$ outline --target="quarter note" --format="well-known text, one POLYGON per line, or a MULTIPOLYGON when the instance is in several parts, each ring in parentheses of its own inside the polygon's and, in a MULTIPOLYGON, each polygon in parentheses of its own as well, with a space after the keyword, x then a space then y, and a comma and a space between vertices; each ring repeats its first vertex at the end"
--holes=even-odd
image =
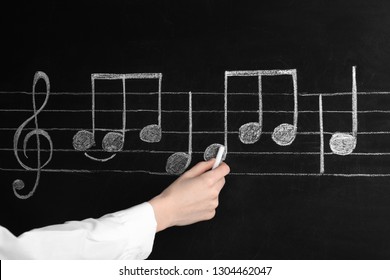
POLYGON ((189 92, 189 103, 188 130, 189 134, 188 135, 188 151, 187 153, 181 152, 177 152, 173 154, 167 159, 166 166, 166 171, 169 175, 170 174, 178 175, 184 172, 190 164, 192 159, 192 92, 189 92))
POLYGON ((356 66, 353 66, 352 69, 352 133, 345 133, 337 132, 333 134, 330 140, 329 144, 331 149, 334 154, 341 155, 348 155, 352 153, 356 146, 357 142, 358 121, 357 118, 357 96, 356 73, 356 66))
POLYGON ((292 75, 293 89, 294 112, 293 115, 293 124, 287 123, 283 123, 275 128, 272 134, 272 138, 275 143, 281 146, 287 146, 291 144, 295 139, 297 131, 298 117, 298 100, 297 77, 297 73, 296 69, 292 69, 288 70, 270 70, 269 75, 292 75))
MULTIPOLYGON (((125 83, 127 79, 158 79, 158 123, 149 125, 143 128, 140 132, 140 140, 151 143, 160 142, 162 133, 161 128, 161 89, 162 73, 143 73, 121 74, 95 73, 91 75, 92 89, 92 131, 82 130, 76 133, 73 138, 73 146, 75 150, 86 151, 95 145, 95 80, 122 80, 122 95, 123 99, 122 116, 122 127, 119 131, 112 131, 107 133, 104 137, 102 143, 102 149, 107 152, 114 153, 118 152, 122 150, 125 142, 126 118, 126 87, 125 83)), ((116 154, 103 158, 99 158, 92 156, 85 152, 85 155, 92 160, 104 162, 113 158, 116 154)))
POLYGON ((36 190, 40 180, 41 171, 51 160, 53 152, 53 143, 50 136, 46 131, 39 128, 38 123, 38 117, 39 113, 43 110, 47 103, 49 98, 50 90, 50 82, 48 76, 43 72, 39 71, 35 73, 33 81, 32 93, 33 115, 20 125, 17 129, 14 135, 13 146, 14 154, 19 164, 26 170, 35 171, 37 172, 35 181, 34 185, 32 189, 29 193, 25 195, 18 193, 25 188, 25 184, 23 180, 17 178, 13 183, 13 189, 15 196, 21 199, 26 199, 32 196, 36 190), (23 130, 28 123, 34 119, 35 129, 26 134, 23 141, 23 152, 25 157, 28 158, 26 151, 28 141, 31 137, 36 136, 37 166, 36 168, 31 167, 23 163, 19 156, 18 151, 18 147, 19 139, 23 130), (36 85, 41 78, 44 81, 46 86, 46 92, 44 101, 40 108, 37 110, 36 102, 35 89, 36 85), (41 147, 40 136, 43 136, 48 141, 50 148, 50 152, 49 157, 42 165, 41 160, 41 147))
MULTIPOLYGON (((262 113, 263 115, 262 102, 262 87, 261 74, 257 71, 226 71, 225 74, 225 85, 224 83, 225 89, 225 113, 226 117, 225 120, 227 123, 227 101, 228 81, 228 77, 240 77, 238 76, 244 77, 257 76, 258 80, 258 122, 249 122, 244 124, 240 126, 239 131, 239 138, 242 143, 247 144, 253 144, 257 142, 260 138, 263 124, 262 125, 263 120, 262 113)), ((225 123, 225 130, 227 130, 227 126, 225 123)))
MULTIPOLYGON (((357 116, 357 96, 356 73, 356 66, 353 66, 352 69, 352 133, 345 133, 337 132, 333 134, 329 142, 330 148, 334 154, 343 156, 348 155, 352 153, 356 147, 357 143, 357 131, 358 127, 357 116)), ((324 147, 324 135, 323 114, 323 110, 322 93, 319 96, 319 117, 320 139, 320 174, 323 174, 325 171, 324 154, 325 156, 324 147)))
POLYGON ((358 127, 357 114, 357 97, 356 74, 356 66, 353 66, 352 69, 352 133, 348 133, 338 132, 334 133, 330 139, 329 144, 330 148, 334 154, 342 156, 348 155, 355 150, 357 142, 357 131, 358 127))
POLYGON ((142 78, 158 78, 158 117, 157 119, 158 123, 156 124, 151 124, 144 127, 140 132, 139 136, 142 141, 150 143, 156 143, 160 141, 162 137, 161 118, 161 98, 162 100, 161 94, 162 74, 160 73, 156 73, 154 74, 144 74, 146 75, 142 78))

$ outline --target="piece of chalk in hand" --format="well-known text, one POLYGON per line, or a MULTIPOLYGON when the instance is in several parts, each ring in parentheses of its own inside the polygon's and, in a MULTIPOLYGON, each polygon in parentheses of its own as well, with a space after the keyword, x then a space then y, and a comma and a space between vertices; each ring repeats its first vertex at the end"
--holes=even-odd
POLYGON ((212 170, 213 170, 219 166, 221 164, 223 155, 225 151, 225 147, 224 146, 220 146, 218 151, 217 153, 216 160, 212 168, 212 170))

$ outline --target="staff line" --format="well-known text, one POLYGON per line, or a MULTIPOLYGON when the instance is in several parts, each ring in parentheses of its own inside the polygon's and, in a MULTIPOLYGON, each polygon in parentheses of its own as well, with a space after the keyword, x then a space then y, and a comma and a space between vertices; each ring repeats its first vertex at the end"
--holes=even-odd
MULTIPOLYGON (((336 96, 351 95, 351 92, 343 92, 325 93, 323 92, 313 93, 302 92, 297 94, 300 96, 312 97, 318 97, 319 95, 328 96, 336 96)), ((359 95, 389 95, 390 92, 386 91, 362 91, 357 93, 359 95)), ((49 94, 54 95, 91 95, 91 92, 52 92, 49 94)), ((126 92, 126 95, 157 95, 159 92, 126 92)), ((0 91, 0 94, 24 94, 31 95, 31 92, 23 91, 0 91)), ((223 95, 223 92, 192 92, 193 95, 223 95)), ((258 95, 258 92, 232 92, 227 95, 258 95)), ((188 95, 188 91, 184 92, 161 92, 162 95, 188 95)), ((96 92, 95 95, 122 95, 122 92, 96 92)), ((271 93, 261 93, 264 95, 271 95, 269 96, 280 95, 291 96, 291 93, 271 93)), ((35 95, 44 95, 44 92, 36 92, 35 95)))
MULTIPOLYGON (((335 155, 331 152, 326 152, 322 153, 318 152, 258 152, 254 151, 250 152, 241 152, 229 151, 229 154, 234 155, 321 155, 319 154, 328 155, 335 155)), ((141 150, 123 150, 116 153, 146 153, 167 154, 171 154, 179 151, 168 151, 146 150, 141 150)), ((351 155, 360 156, 390 156, 390 152, 358 152, 354 153, 349 154, 351 155)), ((52 152, 75 152, 79 153, 79 151, 72 149, 53 149, 52 152)), ((31 152, 36 152, 38 149, 17 149, 18 152, 24 152, 22 151, 31 152)), ((15 150, 10 148, 0 148, 0 151, 12 152, 15 150)), ((103 152, 102 150, 96 149, 90 149, 89 152, 103 152)), ((192 151, 193 154, 203 154, 203 151, 192 151)), ((41 152, 49 152, 52 150, 46 149, 40 149, 41 152)))
MULTIPOLYGON (((46 109, 42 112, 59 113, 91 113, 91 109, 46 109)), ((30 109, 0 109, 0 112, 13 112, 17 113, 22 112, 30 113, 34 111, 30 109)), ((377 113, 390 113, 390 110, 362 110, 360 111, 356 111, 360 114, 377 113)), ((150 109, 132 109, 124 111, 130 113, 146 112, 155 113, 159 110, 150 109)), ((108 113, 114 113, 123 112, 123 110, 117 109, 100 109, 102 110, 95 109, 95 112, 108 113)), ((224 113, 224 110, 193 110, 193 113, 224 113)), ((228 113, 259 113, 259 110, 228 110, 228 113)), ((294 111, 290 110, 264 110, 263 113, 294 113, 294 111)), ((349 114, 353 112, 352 110, 344 110, 340 111, 334 110, 324 110, 323 113, 344 113, 349 114)), ((188 114, 188 110, 161 110, 161 112, 166 113, 183 113, 188 114)), ((319 113, 319 110, 303 110, 298 113, 319 113)))
MULTIPOLYGON (((77 131, 82 129, 84 128, 45 128, 46 131, 77 131)), ((390 131, 375 131, 371 132, 358 132, 358 135, 373 135, 390 134, 390 131)), ((223 134, 226 132, 222 131, 193 131, 193 134, 223 134)), ((308 131, 308 132, 303 131, 301 132, 296 132, 297 135, 318 135, 321 133, 319 132, 314 131, 312 132, 308 131)), ((161 133, 166 134, 188 134, 188 132, 186 131, 164 131, 161 133)), ((94 130, 99 131, 123 131, 120 129, 99 129, 97 128, 94 130)), ((130 129, 126 129, 125 132, 137 132, 141 130, 141 128, 134 128, 130 129)), ((13 131, 17 128, 0 128, 0 131, 13 131)), ((237 134, 240 132, 234 131, 229 131, 226 133, 231 134, 237 134)), ((263 131, 262 134, 269 135, 273 134, 272 133, 272 132, 263 131)), ((333 132, 325 132, 324 130, 323 134, 331 135, 335 133, 333 132)))
MULTIPOLYGON (((386 173, 365 174, 363 173, 348 174, 340 173, 277 173, 279 172, 271 173, 267 173, 245 172, 232 172, 228 175, 245 176, 281 176, 300 177, 304 176, 319 177, 372 177, 390 177, 390 174, 386 173)), ((145 170, 98 170, 76 169, 42 169, 41 172, 56 173, 111 173, 144 173, 152 175, 164 175, 173 176, 165 172, 160 172, 145 170)), ((34 171, 34 170, 17 169, 5 168, 0 168, 1 171, 23 172, 34 171)))

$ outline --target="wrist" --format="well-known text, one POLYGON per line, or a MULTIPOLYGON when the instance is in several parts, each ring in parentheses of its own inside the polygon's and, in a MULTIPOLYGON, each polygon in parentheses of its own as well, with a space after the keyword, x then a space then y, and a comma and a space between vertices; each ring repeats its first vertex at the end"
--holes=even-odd
POLYGON ((149 202, 152 206, 154 213, 157 225, 156 232, 162 231, 163 230, 174 225, 173 220, 173 211, 172 211, 169 203, 167 200, 167 198, 160 194, 149 201, 149 202))

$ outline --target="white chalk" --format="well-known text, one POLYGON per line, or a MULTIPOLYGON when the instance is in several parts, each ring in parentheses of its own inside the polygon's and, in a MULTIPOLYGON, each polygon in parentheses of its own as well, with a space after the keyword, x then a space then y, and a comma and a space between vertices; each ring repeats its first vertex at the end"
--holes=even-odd
POLYGON ((213 170, 219 166, 221 164, 223 155, 225 150, 225 146, 221 145, 219 148, 218 152, 217 153, 216 160, 212 168, 212 170, 213 170))

